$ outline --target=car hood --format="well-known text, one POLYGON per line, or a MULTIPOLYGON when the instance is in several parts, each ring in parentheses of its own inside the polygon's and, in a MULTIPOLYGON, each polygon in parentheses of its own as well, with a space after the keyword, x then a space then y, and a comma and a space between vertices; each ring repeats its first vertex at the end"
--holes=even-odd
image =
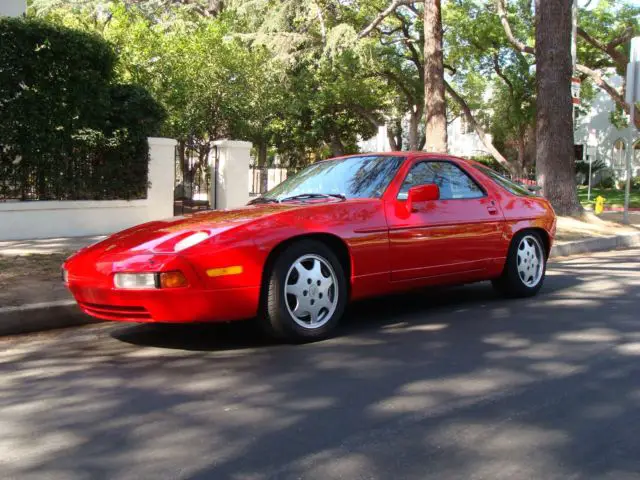
POLYGON ((105 254, 112 256, 124 253, 152 253, 156 254, 169 253, 177 253, 185 248, 176 248, 181 241, 198 234, 209 238, 226 231, 265 217, 296 209, 304 208, 309 205, 299 203, 289 203, 285 204, 264 204, 223 211, 205 211, 194 214, 146 223, 115 234, 78 252, 97 257, 101 257, 105 254))

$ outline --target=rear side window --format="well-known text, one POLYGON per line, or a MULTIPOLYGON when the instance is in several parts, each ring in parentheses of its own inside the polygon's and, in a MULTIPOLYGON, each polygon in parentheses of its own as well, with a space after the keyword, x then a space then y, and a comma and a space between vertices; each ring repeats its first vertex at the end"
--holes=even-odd
POLYGON ((481 172, 489 177, 496 183, 511 193, 515 195, 522 196, 535 196, 535 194, 524 187, 515 183, 503 176, 492 170, 488 168, 479 166, 475 166, 475 168, 481 171, 481 172))
POLYGON ((413 166, 405 179, 398 195, 398 199, 406 199, 410 188, 417 186, 428 184, 435 184, 440 187, 440 200, 461 199, 469 199, 480 198, 484 196, 483 190, 463 171, 457 166, 452 163, 444 161, 425 161, 416 164, 413 166))

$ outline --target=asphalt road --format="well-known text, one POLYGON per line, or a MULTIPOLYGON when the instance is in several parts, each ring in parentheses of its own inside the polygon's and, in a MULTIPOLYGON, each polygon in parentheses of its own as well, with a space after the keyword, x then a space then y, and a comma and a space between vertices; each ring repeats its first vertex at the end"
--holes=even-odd
POLYGON ((512 479, 640 478, 640 250, 627 250, 555 262, 538 298, 505 302, 494 295, 488 283, 376 300, 352 307, 338 338, 316 344, 299 346, 268 344, 246 324, 210 327, 177 328, 105 324, 67 331, 0 340, 0 478, 5 479, 282 479, 512 479))

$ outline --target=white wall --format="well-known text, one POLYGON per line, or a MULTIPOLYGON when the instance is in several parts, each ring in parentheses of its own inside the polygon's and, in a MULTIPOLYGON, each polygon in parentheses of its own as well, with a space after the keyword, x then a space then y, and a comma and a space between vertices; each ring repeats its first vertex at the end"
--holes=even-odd
POLYGON ((24 14, 26 11, 26 0, 0 0, 0 16, 18 16, 24 14))
MULTIPOLYGON (((462 117, 458 117, 448 125, 447 131, 448 135, 448 148, 449 154, 456 156, 463 157, 486 156, 491 154, 486 148, 475 131, 467 132, 462 117)), ((490 139, 492 137, 488 135, 490 139)))
MULTIPOLYGON (((216 204, 216 209, 230 209, 245 206, 249 200, 249 170, 251 142, 227 140, 219 140, 212 143, 217 148, 219 160, 217 177, 212 184, 212 198, 215 194, 217 199, 216 204)), ((213 157, 209 162, 214 162, 213 157)))
POLYGON ((390 152, 391 150, 387 132, 387 125, 378 126, 378 130, 377 134, 369 139, 359 141, 358 144, 360 151, 364 153, 375 152, 375 153, 390 152))
POLYGON ((173 199, 175 140, 163 138, 149 138, 150 153, 149 174, 150 187, 146 199, 129 201, 120 200, 106 201, 56 201, 0 202, 0 240, 10 240, 97 235, 112 233, 148 221, 171 217, 173 213, 173 199))

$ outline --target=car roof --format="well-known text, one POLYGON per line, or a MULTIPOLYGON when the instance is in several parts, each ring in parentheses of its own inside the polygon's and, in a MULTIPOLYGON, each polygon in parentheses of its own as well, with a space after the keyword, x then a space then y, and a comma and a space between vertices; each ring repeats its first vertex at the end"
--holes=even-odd
POLYGON ((365 152, 361 153, 344 155, 327 159, 323 161, 339 160, 342 159, 366 156, 398 157, 401 156, 407 157, 407 159, 412 159, 416 157, 449 160, 465 163, 469 165, 482 165, 481 163, 474 160, 457 157, 452 155, 434 152, 420 151, 392 151, 390 152, 365 152))

